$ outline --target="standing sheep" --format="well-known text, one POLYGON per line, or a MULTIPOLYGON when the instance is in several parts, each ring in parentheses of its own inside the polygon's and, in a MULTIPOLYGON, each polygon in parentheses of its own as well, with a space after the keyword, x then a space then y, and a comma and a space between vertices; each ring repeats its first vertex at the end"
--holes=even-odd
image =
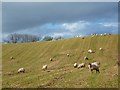
POLYGON ((23 68, 19 68, 18 71, 18 73, 23 72, 21 73, 25 73, 25 69, 23 68))
MULTIPOLYGON (((97 62, 93 62, 95 63, 90 63, 89 62, 88 67, 91 71, 92 72, 94 70, 96 70, 96 74, 97 72, 100 73, 99 68, 99 66, 97 62)), ((99 64, 100 64, 100 63, 99 62, 99 64)))
POLYGON ((42 70, 46 70, 47 69, 47 65, 44 65, 42 68, 42 70))
POLYGON ((85 55, 84 60, 88 60, 88 56, 87 58, 85 55))
POLYGON ((84 67, 85 67, 85 63, 82 63, 78 65, 78 69, 84 67))
POLYGON ((69 54, 66 55, 69 57, 69 54))
POLYGON ((99 50, 103 50, 103 48, 99 48, 99 50))
POLYGON ((89 48, 88 53, 92 53, 94 52, 90 49, 89 48))
POLYGON ((50 61, 53 61, 52 57, 51 59, 50 57, 50 61))
POLYGON ((77 63, 74 63, 74 68, 75 68, 79 65, 77 63))
POLYGON ((11 60, 14 59, 12 56, 10 58, 11 60))
POLYGON ((84 39, 84 37, 80 37, 83 39, 84 39))

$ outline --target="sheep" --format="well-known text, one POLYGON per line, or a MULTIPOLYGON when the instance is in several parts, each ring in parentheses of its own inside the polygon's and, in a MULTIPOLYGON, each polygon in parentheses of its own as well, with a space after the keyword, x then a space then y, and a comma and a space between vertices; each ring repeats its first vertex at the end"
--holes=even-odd
POLYGON ((88 56, 87 58, 85 55, 84 60, 88 60, 88 56))
POLYGON ((50 62, 51 61, 54 59, 50 58, 50 62))
POLYGON ((88 67, 91 71, 96 70, 96 74, 98 71, 100 73, 99 69, 100 65, 100 62, 92 62, 94 63, 90 63, 89 62, 88 67))
POLYGON ((92 53, 94 52, 90 49, 89 48, 88 53, 92 53))
POLYGON ((84 37, 80 37, 83 39, 84 39, 84 37))
POLYGON ((88 67, 91 71, 92 72, 94 70, 96 70, 96 74, 97 72, 100 73, 99 68, 99 66, 95 64, 91 63, 90 64, 89 62, 88 67))
POLYGON ((47 65, 44 65, 42 68, 42 70, 46 70, 47 69, 47 65))
POLYGON ((25 73, 25 69, 23 68, 19 68, 18 71, 18 73, 23 72, 21 73, 25 73))
POLYGON ((103 50, 103 48, 99 48, 99 50, 103 50))
POLYGON ((77 63, 74 63, 74 68, 75 68, 79 65, 77 63))
POLYGON ((69 54, 66 55, 69 57, 69 54))
POLYGON ((14 59, 12 56, 10 58, 11 60, 14 59))
POLYGON ((85 63, 82 63, 78 65, 78 69, 84 67, 85 67, 85 63))

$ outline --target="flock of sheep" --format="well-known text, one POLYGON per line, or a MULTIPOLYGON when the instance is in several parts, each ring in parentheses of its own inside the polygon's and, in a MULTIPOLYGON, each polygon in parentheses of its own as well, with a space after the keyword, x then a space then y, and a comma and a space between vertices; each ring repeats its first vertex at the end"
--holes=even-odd
MULTIPOLYGON (((100 73, 99 69, 100 65, 100 62, 92 62, 94 63, 90 63, 89 62, 88 67, 91 71, 96 70, 96 74, 98 71, 100 73)), ((74 63, 73 67, 74 65, 74 68, 78 68, 79 70, 79 68, 83 68, 87 65, 85 63, 81 63, 81 64, 74 63)), ((23 68, 19 68, 18 71, 18 73, 23 72, 21 73, 25 73, 25 69, 23 68)), ((43 65, 42 70, 47 70, 48 66, 49 65, 43 65)), ((88 53, 92 53, 94 52, 90 49, 89 48, 88 53)), ((84 60, 88 60, 88 56, 87 58, 85 55, 84 60)), ((65 54, 69 57, 71 55, 69 54, 65 54)), ((103 48, 99 48, 99 50, 103 50, 103 48)), ((50 57, 50 61, 53 61, 52 57, 51 59, 50 57)), ((10 58, 13 59, 13 57, 10 58)))
MULTIPOLYGON (((96 70, 96 74, 98 71, 100 73, 99 69, 100 65, 100 62, 92 62, 94 63, 90 63, 89 62, 88 67, 91 71, 96 70)), ((79 68, 77 69, 82 68, 83 68, 87 65, 85 63, 81 63, 81 64, 74 63, 73 67, 74 65, 74 68, 79 68)), ((42 70, 47 70, 47 67, 49 66, 45 65, 42 67, 42 70)), ((92 53, 94 52, 90 49, 89 48, 88 53, 92 53)), ((85 55, 84 60, 88 60, 88 56, 87 58, 85 55)), ((69 54, 65 54, 69 57, 71 55, 69 54)), ((99 50, 103 50, 103 48, 99 48, 99 50)), ((51 61, 54 59, 50 58, 50 62, 51 61)))
MULTIPOLYGON (((100 73, 99 69, 100 67, 100 62, 94 62, 92 63, 88 63, 87 67, 91 70, 91 72, 94 70, 96 70, 96 74, 97 72, 100 73)), ((77 69, 82 68, 83 68, 87 65, 85 63, 81 63, 81 64, 74 63, 73 67, 74 65, 74 68, 79 68, 77 69)), ((19 68, 18 71, 18 73, 23 72, 21 73, 25 73, 25 69, 23 68, 19 68)), ((43 65, 42 70, 47 70, 48 66, 49 65, 43 65)), ((92 53, 94 52, 90 49, 89 48, 88 53, 92 53)), ((103 33, 105 34, 100 34, 100 35, 104 35, 104 36, 108 35, 112 35, 110 34, 103 33)), ((88 56, 87 58, 85 55, 84 60, 88 60, 88 56)), ((98 35, 99 34, 92 34, 92 36, 98 35)), ((69 54, 65 54, 69 57, 71 55, 69 54)), ((103 48, 99 48, 99 50, 103 50, 103 48)), ((50 61, 53 61, 52 57, 51 59, 50 57, 50 61)), ((15 59, 12 57, 10 57, 10 59, 15 59)), ((84 37, 81 38, 84 39, 84 37)))

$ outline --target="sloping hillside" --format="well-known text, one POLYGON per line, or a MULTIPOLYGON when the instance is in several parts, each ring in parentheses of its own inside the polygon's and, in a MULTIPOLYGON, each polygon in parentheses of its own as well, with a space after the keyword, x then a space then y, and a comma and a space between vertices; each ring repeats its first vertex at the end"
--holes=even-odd
POLYGON ((66 39, 58 41, 40 42, 26 43, 8 44, 4 44, 3 47, 2 51, 3 51, 2 55, 3 75, 3 88, 43 88, 45 87, 50 88, 48 87, 54 88, 52 87, 59 88, 66 88, 64 87, 73 88, 113 88, 118 87, 118 76, 115 74, 118 74, 118 68, 116 64, 116 62, 118 58, 118 36, 116 35, 109 35, 105 36, 96 36, 94 37, 88 36, 83 39, 79 38, 76 38, 66 39), (93 62, 94 61, 100 61, 101 65, 100 70, 100 74, 96 74, 95 72, 91 73, 87 67, 85 68, 79 69, 72 67, 75 62, 79 63, 84 62, 88 64, 89 62, 93 62), (26 69, 26 73, 22 73, 18 74, 17 71, 20 67, 24 67, 26 69), (44 64, 48 64, 48 70, 46 71, 41 70, 41 69, 44 64), (87 53, 88 49, 91 49, 96 52, 91 54, 87 53), (89 60, 84 61, 84 56, 88 56, 89 60), (98 50, 101 46, 103 49, 103 51, 98 50), (66 53, 67 55, 68 52, 71 56, 67 57, 66 53), (48 60, 53 57, 53 61, 48 60), (15 59, 10 59, 11 56, 15 57, 13 58, 15 59))

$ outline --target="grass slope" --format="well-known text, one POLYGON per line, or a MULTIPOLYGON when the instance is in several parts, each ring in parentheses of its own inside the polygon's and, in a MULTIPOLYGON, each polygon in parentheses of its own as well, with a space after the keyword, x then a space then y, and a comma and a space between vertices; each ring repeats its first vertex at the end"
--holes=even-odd
POLYGON ((89 36, 85 37, 85 39, 77 38, 66 39, 58 41, 41 42, 25 43, 9 44, 5 44, 3 45, 2 54, 2 61, 3 69, 2 67, 3 72, 2 76, 3 88, 43 88, 45 87, 50 88, 48 87, 55 88, 106 88, 113 88, 118 87, 118 76, 113 74, 118 74, 118 68, 116 64, 116 61, 118 57, 118 35, 109 35, 107 36, 97 36, 93 37, 89 36), (96 74, 95 72, 91 73, 88 69, 87 67, 82 69, 76 69, 72 67, 75 62, 79 63, 84 62, 88 63, 94 61, 100 61, 101 65, 100 70, 101 74, 96 74), (26 73, 17 74, 17 70, 21 67, 23 67, 26 69, 26 73), (48 64, 48 70, 46 71, 41 70, 41 69, 44 64, 48 64), (89 54, 86 50, 91 49, 96 52, 95 53, 89 54), (86 61, 84 60, 84 56, 88 56, 90 59, 86 61), (11 60, 9 59, 12 55, 15 59, 11 60), (99 51, 100 46, 101 47, 105 50, 99 51), (67 57, 66 53, 69 53, 71 57, 67 57), (49 58, 53 57, 53 61, 50 61, 49 58))

